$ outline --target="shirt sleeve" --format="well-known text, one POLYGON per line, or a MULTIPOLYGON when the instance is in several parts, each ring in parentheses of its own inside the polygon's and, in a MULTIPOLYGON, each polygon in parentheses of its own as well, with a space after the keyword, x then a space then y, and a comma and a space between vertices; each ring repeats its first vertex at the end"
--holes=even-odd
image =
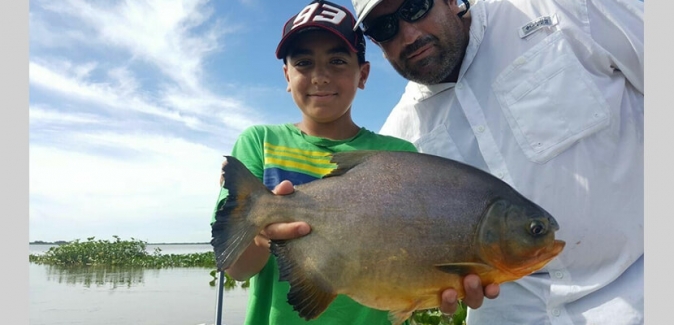
POLYGON ((587 10, 590 32, 593 39, 608 52, 611 57, 614 69, 622 72, 630 83, 640 92, 644 93, 644 5, 642 1, 638 0, 587 0, 587 10))
POLYGON ((232 150, 231 155, 235 157, 241 161, 258 179, 262 180, 264 169, 264 129, 260 127, 252 127, 243 131, 235 143, 232 150))

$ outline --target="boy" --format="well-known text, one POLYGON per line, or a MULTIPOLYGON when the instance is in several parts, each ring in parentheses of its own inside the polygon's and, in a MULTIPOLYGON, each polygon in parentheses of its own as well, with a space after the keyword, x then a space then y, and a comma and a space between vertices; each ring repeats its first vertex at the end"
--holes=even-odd
MULTIPOLYGON (((283 180, 289 180, 296 185, 316 180, 332 170, 329 153, 362 149, 416 151, 412 144, 397 138, 379 135, 356 125, 351 117, 351 105, 358 88, 363 89, 369 73, 370 65, 365 59, 365 41, 361 29, 354 30, 355 19, 346 8, 327 1, 313 1, 285 24, 282 38, 276 50, 276 56, 284 62, 283 71, 288 84, 287 88, 302 113, 302 121, 292 124, 254 126, 244 130, 235 143, 231 154, 241 161, 272 190, 283 180)), ((347 296, 339 295, 319 317, 308 322, 301 318, 286 301, 289 288, 288 282, 279 281, 279 272, 275 257, 269 253, 269 234, 262 231, 239 259, 225 272, 239 282, 251 278, 250 295, 245 324, 257 325, 262 324, 389 324, 388 312, 368 308, 357 303, 347 296)), ((223 191, 216 209, 224 204, 227 193, 223 191)))

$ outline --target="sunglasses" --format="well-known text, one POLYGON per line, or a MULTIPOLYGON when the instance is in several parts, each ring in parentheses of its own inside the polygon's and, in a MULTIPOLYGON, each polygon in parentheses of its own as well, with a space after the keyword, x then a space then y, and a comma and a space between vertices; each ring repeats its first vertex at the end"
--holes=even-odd
POLYGON ((405 0, 402 4, 395 12, 390 14, 379 17, 370 24, 363 23, 364 30, 364 34, 370 37, 377 42, 384 42, 391 39, 396 36, 399 30, 398 18, 410 23, 413 23, 425 17, 433 6, 434 0, 405 0))
MULTIPOLYGON (((428 12, 432 9, 435 0, 406 0, 401 5, 394 13, 382 16, 376 19, 370 24, 363 23, 364 33, 375 41, 381 43, 389 40, 395 37, 399 30, 398 18, 410 23, 414 23, 425 17, 428 12)), ((460 17, 467 13, 471 5, 469 0, 462 0, 463 4, 459 7, 464 9, 457 14, 460 17)))

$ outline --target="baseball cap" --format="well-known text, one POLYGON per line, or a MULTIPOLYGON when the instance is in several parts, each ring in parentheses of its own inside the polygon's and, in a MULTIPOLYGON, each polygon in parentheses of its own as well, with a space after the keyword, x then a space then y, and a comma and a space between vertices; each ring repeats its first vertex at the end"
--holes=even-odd
POLYGON ((297 14, 290 18, 285 24, 283 30, 282 38, 277 47, 275 56, 279 59, 285 58, 288 46, 293 38, 303 31, 319 29, 325 30, 334 34, 343 40, 353 52, 358 54, 359 60, 364 61, 365 41, 361 28, 352 28, 356 22, 354 17, 349 10, 342 6, 328 1, 318 0, 314 0, 297 14))
POLYGON ((355 10, 356 14, 358 18, 355 24, 352 28, 356 30, 365 18, 377 5, 384 0, 352 0, 352 4, 355 10))

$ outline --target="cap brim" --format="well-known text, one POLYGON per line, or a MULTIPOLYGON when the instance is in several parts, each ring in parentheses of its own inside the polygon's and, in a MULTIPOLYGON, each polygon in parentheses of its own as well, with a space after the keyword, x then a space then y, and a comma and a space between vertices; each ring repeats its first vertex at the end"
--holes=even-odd
POLYGON ((286 49, 291 40, 295 37, 302 32, 310 30, 322 30, 327 31, 335 35, 345 42, 347 45, 353 52, 358 53, 358 50, 338 31, 334 29, 328 27, 324 25, 312 23, 308 23, 293 30, 284 36, 278 45, 276 51, 276 55, 277 59, 283 59, 286 55, 286 49))
POLYGON ((383 1, 384 0, 375 0, 373 1, 369 1, 361 12, 357 13, 358 18, 353 28, 354 32, 362 22, 372 10, 373 8, 383 1))

